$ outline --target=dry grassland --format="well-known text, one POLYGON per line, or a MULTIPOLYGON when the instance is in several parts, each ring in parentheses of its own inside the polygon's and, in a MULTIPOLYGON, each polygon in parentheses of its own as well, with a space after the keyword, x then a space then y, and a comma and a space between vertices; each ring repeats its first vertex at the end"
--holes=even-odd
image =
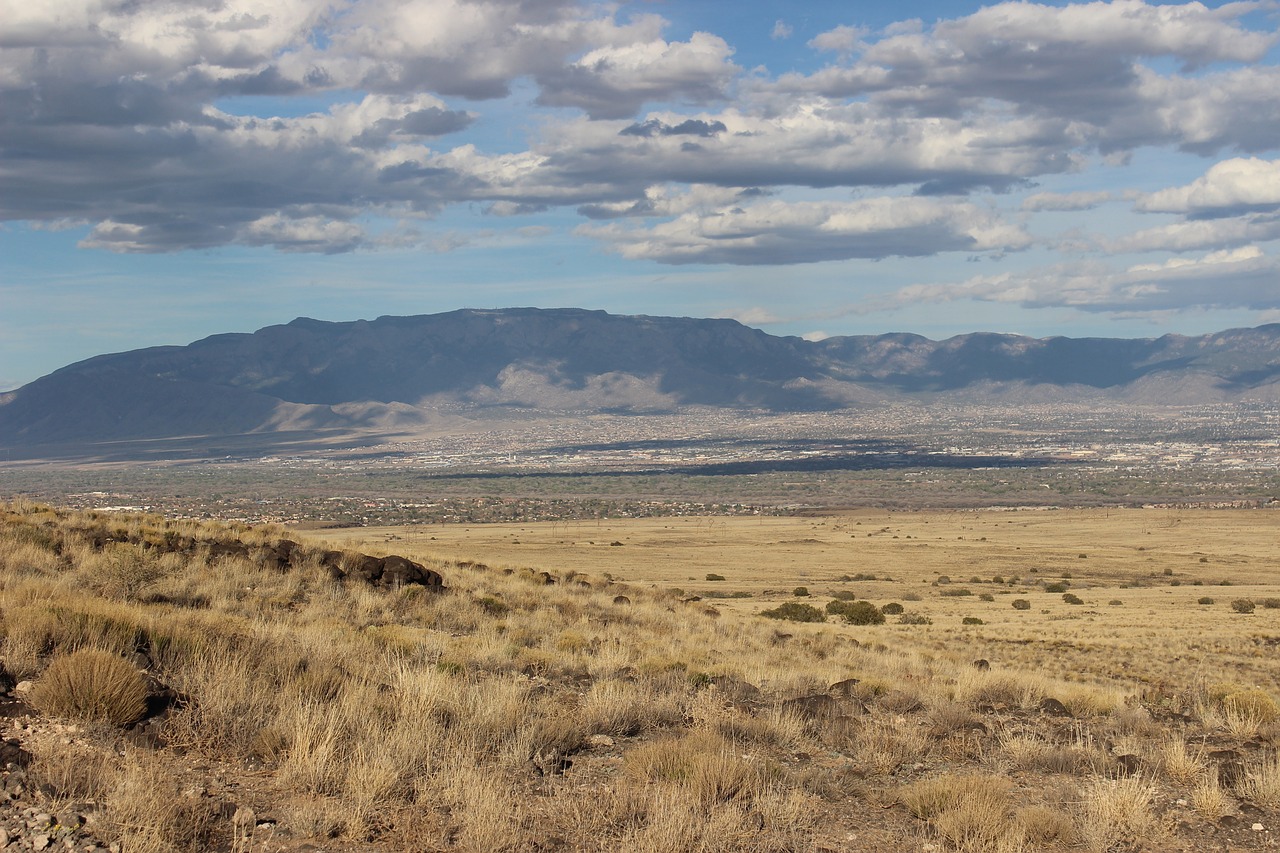
POLYGON ((994 664, 1131 691, 1168 686, 1184 689, 1198 680, 1236 680, 1280 694, 1280 609, 1266 609, 1260 602, 1280 596, 1280 513, 1269 511, 1201 511, 1115 509, 1002 512, 857 512, 817 518, 693 518, 328 530, 330 538, 506 567, 576 573, 697 595, 727 613, 747 615, 793 599, 792 590, 804 585, 819 608, 841 591, 880 605, 895 601, 933 621, 932 625, 839 626, 834 619, 821 631, 965 661, 986 657, 994 664), (1071 606, 1043 586, 1063 582, 1084 604, 1071 606), (1231 610, 1232 601, 1250 598, 1259 604, 1247 617, 1231 610), (1029 600, 1030 610, 1013 610, 1012 600, 1029 600), (982 619, 982 626, 962 626, 963 617, 982 619))
POLYGON ((76 802, 89 808, 93 830, 128 853, 175 850, 672 851, 1168 851, 1266 849, 1280 836, 1280 693, 1274 661, 1280 638, 1279 515, 1262 512, 861 513, 805 519, 690 519, 331 531, 303 542, 288 571, 255 558, 285 532, 69 513, 23 504, 0 508, 0 658, 46 715, 21 719, 9 728, 36 757, 27 773, 57 808, 76 802), (153 699, 162 684, 177 698, 166 718, 119 726, 135 712, 76 717, 99 702, 55 702, 77 684, 102 699, 82 663, 105 652, 142 667, 153 699), (444 577, 446 592, 411 586, 382 590, 324 571, 323 552, 334 546, 417 559, 444 577), (809 604, 822 616, 832 601, 888 617, 880 624, 770 620, 761 611, 809 604), (207 544, 232 535, 258 549, 238 556, 207 544), (163 746, 144 738, 162 724, 163 746))

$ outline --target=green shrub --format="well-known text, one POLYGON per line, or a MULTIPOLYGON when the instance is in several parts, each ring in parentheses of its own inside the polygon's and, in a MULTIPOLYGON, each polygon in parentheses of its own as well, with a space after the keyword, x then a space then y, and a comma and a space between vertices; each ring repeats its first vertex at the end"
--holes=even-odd
POLYGON ((1248 614, 1253 612, 1255 608, 1255 604, 1252 600, 1244 598, 1233 600, 1230 607, 1237 613, 1248 614))
POLYGON ((1062 597, 1064 602, 1070 605, 1081 605, 1085 602, 1076 595, 1071 593, 1065 593, 1062 597))
POLYGON ((796 597, 808 597, 810 594, 808 588, 803 586, 799 586, 801 587, 796 587, 793 591, 793 595, 796 597))
POLYGON ((777 607, 767 610, 761 611, 760 615, 767 618, 799 622, 825 622, 826 618, 822 611, 810 605, 798 602, 785 602, 777 607))
POLYGON ((992 584, 1004 584, 1005 580, 1002 576, 998 575, 992 577, 992 584))
POLYGON ((853 591, 847 590, 839 590, 833 593, 834 598, 841 601, 851 601, 856 599, 856 595, 853 591))
POLYGON ((1016 599, 1011 602, 1012 607, 1017 610, 1029 610, 1031 606, 1030 602, 1025 599, 1016 599))
POLYGON ((1069 584, 1061 582, 1057 582, 1053 583, 1045 584, 1044 590, 1045 592, 1054 593, 1066 593, 1069 584))
POLYGON ((940 585, 950 584, 952 581, 950 577, 946 575, 941 575, 935 580, 935 584, 940 585))
POLYGON ((123 728, 143 717, 146 707, 147 687, 145 679, 132 664, 112 653, 93 649, 82 649, 69 655, 55 659, 31 690, 32 705, 48 715, 90 721, 107 722, 123 728))
POLYGON ((1211 605, 1215 604, 1215 599, 1211 597, 1207 596, 1203 596, 1198 599, 1197 603, 1201 605, 1211 605))
POLYGON ((978 596, 980 600, 987 602, 994 602, 994 595, 990 593, 982 593, 978 596))
POLYGON ((962 625, 984 625, 985 621, 977 617, 965 616, 962 620, 962 625))
POLYGON ((904 607, 899 603, 895 602, 891 602, 881 606, 881 612, 887 615, 901 615, 904 611, 904 607))
POLYGON ((868 601, 860 601, 848 602, 833 600, 826 605, 827 613, 838 616, 848 624, 861 625, 882 624, 885 620, 885 614, 868 601))

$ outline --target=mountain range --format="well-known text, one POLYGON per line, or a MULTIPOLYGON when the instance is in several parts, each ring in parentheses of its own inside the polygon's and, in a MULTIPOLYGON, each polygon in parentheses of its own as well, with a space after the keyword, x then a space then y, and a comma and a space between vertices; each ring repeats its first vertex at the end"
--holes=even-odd
POLYGON ((1189 338, 1172 334, 1152 339, 1038 338, 978 332, 936 341, 912 334, 832 337, 817 341, 771 335, 732 320, 612 315, 598 310, 517 308, 336 322, 301 319, 249 333, 216 335, 185 346, 156 347, 100 356, 69 365, 0 397, 0 447, 79 444, 195 436, 227 436, 309 430, 343 433, 411 431, 439 419, 480 413, 667 412, 695 406, 786 411, 826 410, 898 402, 1003 403, 1101 401, 1141 404, 1193 405, 1244 400, 1280 401, 1280 323, 1189 338))

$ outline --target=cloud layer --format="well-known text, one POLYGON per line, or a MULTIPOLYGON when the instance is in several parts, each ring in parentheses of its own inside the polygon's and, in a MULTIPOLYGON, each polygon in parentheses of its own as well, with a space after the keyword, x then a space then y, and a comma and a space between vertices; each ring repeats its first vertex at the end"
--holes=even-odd
MULTIPOLYGON (((310 0, 136 3, 123 0, 0 1, 0 219, 86 227, 83 248, 154 254, 239 244, 322 254, 441 243, 428 221, 453 207, 472 204, 497 217, 563 211, 581 218, 577 233, 626 258, 670 264, 776 265, 960 253, 996 257, 1035 246, 1031 223, 1039 214, 1086 211, 1123 201, 1121 188, 1034 192, 1036 181, 1068 177, 1153 147, 1208 157, 1202 177, 1183 185, 1129 194, 1133 211, 1156 218, 1148 228, 1086 240, 1096 254, 1018 278, 1003 274, 904 292, 904 298, 996 300, 1106 310, 1200 304, 1273 305, 1275 264, 1262 246, 1280 237, 1280 69, 1267 61, 1277 33, 1256 23, 1275 8, 1268 2, 1158 4, 1132 0, 1051 6, 1005 2, 931 26, 907 21, 876 32, 855 19, 809 38, 807 49, 827 64, 808 74, 743 68, 724 35, 696 30, 679 39, 657 14, 622 16, 615 5, 571 0, 310 0), (516 141, 500 148, 477 130, 513 111, 527 118, 516 141), (1113 269, 1105 256, 1121 252, 1203 253, 1113 269), (312 105, 268 116, 243 105, 250 96, 272 106, 312 105)), ((791 38, 792 24, 777 20, 769 34, 777 43, 791 38)))

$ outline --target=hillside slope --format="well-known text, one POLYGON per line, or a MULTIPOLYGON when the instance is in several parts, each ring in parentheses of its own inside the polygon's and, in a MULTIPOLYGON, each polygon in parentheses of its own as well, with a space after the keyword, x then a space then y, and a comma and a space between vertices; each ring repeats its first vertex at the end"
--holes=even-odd
POLYGON ((478 310, 340 323, 301 319, 248 334, 219 334, 185 346, 158 347, 96 357, 65 367, 0 398, 0 447, 307 430, 349 431, 413 429, 446 412, 489 410, 659 412, 697 405, 801 412, 907 399, 965 402, 1100 398, 1191 405, 1247 398, 1280 399, 1280 324, 1197 337, 1166 335, 1155 340, 1039 338, 980 333, 937 341, 906 334, 830 338, 819 342, 773 336, 731 320, 610 315, 596 310, 527 309, 478 310))

